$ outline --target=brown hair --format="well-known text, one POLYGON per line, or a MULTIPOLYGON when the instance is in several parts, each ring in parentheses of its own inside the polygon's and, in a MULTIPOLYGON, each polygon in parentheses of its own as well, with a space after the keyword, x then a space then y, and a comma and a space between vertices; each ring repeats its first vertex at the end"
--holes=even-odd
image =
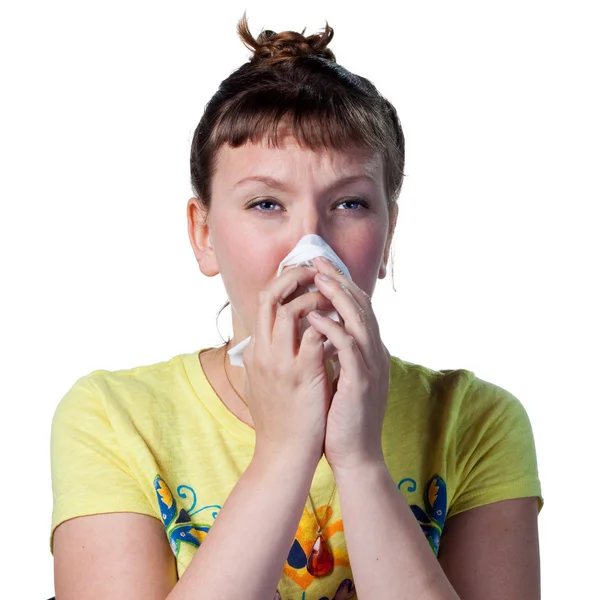
POLYGON ((192 189, 208 210, 211 200, 211 187, 218 149, 226 143, 235 149, 249 141, 256 143, 266 138, 269 145, 278 146, 278 127, 283 118, 298 142, 312 150, 324 149, 345 150, 350 144, 365 147, 381 154, 384 162, 388 203, 396 201, 402 185, 404 164, 404 137, 395 107, 381 95, 370 81, 348 71, 337 63, 334 54, 327 47, 333 36, 333 29, 327 24, 323 33, 308 36, 292 31, 278 33, 268 30, 261 32, 256 40, 251 36, 245 12, 237 27, 238 34, 246 46, 255 51, 250 60, 225 79, 207 105, 193 136, 190 160, 192 189))
POLYGON ((222 81, 217 91, 208 103, 193 136, 190 160, 192 190, 208 211, 211 204, 211 189, 218 150, 225 144, 235 148, 249 141, 256 143, 266 139, 269 146, 279 146, 278 127, 283 123, 300 145, 312 150, 329 149, 341 151, 353 146, 368 148, 382 157, 388 206, 397 201, 402 185, 405 158, 403 133, 395 108, 383 97, 369 80, 350 72, 336 62, 335 54, 327 47, 335 33, 327 22, 323 32, 305 37, 305 33, 262 31, 256 40, 249 31, 245 12, 236 28, 241 41, 254 52, 249 61, 222 81))

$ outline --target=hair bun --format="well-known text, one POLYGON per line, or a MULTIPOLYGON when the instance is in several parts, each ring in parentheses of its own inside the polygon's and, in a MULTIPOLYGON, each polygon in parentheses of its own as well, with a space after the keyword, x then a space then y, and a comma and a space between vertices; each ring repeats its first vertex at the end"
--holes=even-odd
POLYGON ((252 64, 271 65, 282 62, 289 61, 301 56, 317 56, 335 62, 335 55, 327 47, 333 37, 334 31, 326 22, 326 26, 322 33, 304 37, 304 31, 300 33, 292 31, 287 31, 279 33, 269 30, 262 31, 256 40, 251 34, 247 23, 246 12, 237 26, 238 34, 245 46, 254 52, 250 62, 252 64))

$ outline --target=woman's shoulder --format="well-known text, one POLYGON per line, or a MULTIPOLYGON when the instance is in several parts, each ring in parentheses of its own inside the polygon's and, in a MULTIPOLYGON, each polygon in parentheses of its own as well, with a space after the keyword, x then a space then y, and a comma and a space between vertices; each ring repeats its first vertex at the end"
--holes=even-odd
POLYGON ((479 376, 472 370, 464 368, 455 368, 437 369, 392 356, 390 368, 390 396, 403 396, 411 405, 418 401, 438 404, 442 402, 452 410, 474 418, 478 414, 486 418, 490 416, 490 411, 495 412, 511 411, 522 414, 524 410, 521 401, 508 390, 479 376))
POLYGON ((116 369, 110 369, 98 368, 81 377, 78 381, 91 383, 96 386, 117 388, 123 386, 150 386, 163 381, 165 377, 177 377, 183 367, 183 362, 186 354, 177 354, 170 358, 159 361, 126 368, 116 369))
POLYGON ((180 353, 167 359, 127 368, 115 369, 99 368, 79 377, 63 396, 57 408, 57 412, 74 410, 78 411, 93 410, 105 412, 136 413, 147 411, 164 411, 182 401, 189 393, 189 384, 188 371, 191 357, 197 353, 180 353))
POLYGON ((414 392, 419 389, 428 393, 432 393, 442 388, 454 388, 455 393, 466 389, 474 380, 478 379, 473 371, 464 368, 444 369, 436 369, 395 356, 391 356, 390 365, 390 388, 410 389, 414 392))

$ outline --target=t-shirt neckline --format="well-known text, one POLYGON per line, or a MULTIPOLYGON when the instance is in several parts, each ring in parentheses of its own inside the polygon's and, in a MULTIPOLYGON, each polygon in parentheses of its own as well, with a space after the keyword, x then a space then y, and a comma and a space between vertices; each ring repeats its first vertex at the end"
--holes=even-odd
POLYGON ((251 446, 255 445, 256 437, 254 429, 239 419, 227 408, 210 383, 207 378, 199 358, 199 354, 204 351, 213 349, 216 347, 206 347, 191 353, 187 353, 182 355, 185 370, 192 387, 198 399, 221 425, 234 436, 242 442, 251 446))

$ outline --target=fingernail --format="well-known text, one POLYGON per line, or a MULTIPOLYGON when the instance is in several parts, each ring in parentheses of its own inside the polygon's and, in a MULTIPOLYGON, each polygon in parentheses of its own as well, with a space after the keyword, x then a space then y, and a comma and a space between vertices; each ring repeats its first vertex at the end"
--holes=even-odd
POLYGON ((325 274, 321 273, 318 276, 321 280, 326 281, 330 280, 331 278, 325 274))

